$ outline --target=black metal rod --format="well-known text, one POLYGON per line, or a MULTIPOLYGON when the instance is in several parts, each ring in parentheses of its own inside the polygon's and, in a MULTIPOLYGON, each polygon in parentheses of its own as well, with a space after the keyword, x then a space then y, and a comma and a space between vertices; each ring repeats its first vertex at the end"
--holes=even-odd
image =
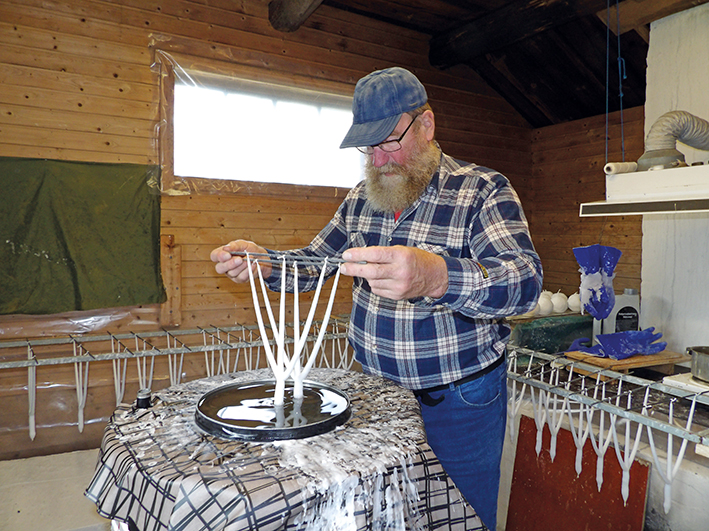
MULTIPOLYGON (((288 261, 302 263, 305 265, 323 265, 327 259, 327 263, 338 264, 347 263, 348 261, 338 258, 326 257, 328 258, 302 256, 284 255, 277 258, 272 258, 271 255, 264 253, 248 253, 244 251, 230 251, 231 256, 247 257, 245 256, 255 257, 259 262, 279 263, 283 263, 283 257, 288 261)), ((368 262, 362 261, 357 262, 349 262, 352 263, 365 264, 368 262)))

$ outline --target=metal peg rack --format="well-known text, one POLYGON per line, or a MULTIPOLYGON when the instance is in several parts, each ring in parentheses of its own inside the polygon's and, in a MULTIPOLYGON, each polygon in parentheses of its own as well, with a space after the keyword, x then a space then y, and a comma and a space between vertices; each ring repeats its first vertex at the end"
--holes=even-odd
MULTIPOLYGON (((562 355, 552 355, 510 345, 508 349, 508 379, 510 383, 510 396, 508 402, 508 415, 513 421, 527 395, 532 404, 537 432, 537 454, 541 451, 542 432, 546 424, 552 435, 551 451, 555 450, 556 435, 564 421, 568 423, 579 453, 587 441, 590 441, 600 460, 612 441, 623 472, 621 495, 627 500, 630 468, 644 436, 650 447, 655 467, 665 484, 664 511, 669 512, 671 505, 671 486, 684 457, 688 442, 709 448, 709 391, 699 393, 668 386, 661 383, 617 372, 566 358, 562 355), (658 433, 666 435, 666 455, 661 457, 657 450, 656 438, 658 433), (679 449, 675 456, 674 438, 680 438, 679 449)), ((602 472, 597 479, 599 491, 602 484, 602 472)), ((577 473, 580 473, 580 459, 577 453, 577 473)))
MULTIPOLYGON (((136 360, 139 388, 151 388, 156 358, 167 357, 170 385, 181 384, 184 356, 203 353, 206 377, 241 370, 250 370, 268 367, 262 351, 264 344, 255 326, 235 325, 227 327, 210 326, 202 328, 181 330, 163 330, 134 333, 91 335, 0 341, 0 370, 28 368, 29 435, 35 439, 36 385, 37 368, 44 366, 73 365, 78 409, 78 426, 80 433, 84 426, 84 412, 88 395, 89 367, 91 363, 110 360, 113 365, 113 371, 116 405, 123 401, 126 384, 126 369, 130 360, 136 360)), ((347 340, 348 318, 331 318, 327 324, 320 322, 313 323, 315 331, 306 340, 306 349, 312 347, 322 326, 327 326, 316 360, 317 367, 350 369, 355 362, 347 340)), ((287 347, 293 344, 295 338, 286 336, 284 341, 287 347)))
MULTIPOLYGON (((27 349, 27 360, 0 361, 0 369, 55 365, 107 360, 129 359, 137 357, 149 357, 179 355, 202 352, 209 354, 214 353, 226 353, 243 349, 260 349, 264 344, 260 338, 254 339, 254 333, 258 334, 256 327, 249 325, 237 325, 225 327, 210 326, 202 328, 179 330, 164 330, 136 333, 132 332, 113 334, 77 336, 0 341, 0 358, 7 358, 8 350, 27 349), (70 356, 39 357, 34 353, 39 347, 58 346, 69 345, 74 353, 70 356), (100 342, 110 342, 114 348, 111 352, 94 352, 89 346, 100 342), (160 343, 166 344, 163 348, 156 346, 160 343)), ((331 329, 323 338, 332 346, 336 346, 343 354, 342 345, 333 341, 347 339, 347 320, 342 318, 333 318, 328 325, 331 329)), ((286 337, 285 344, 292 344, 295 340, 291 337, 286 337)), ((215 374, 209 370, 210 364, 207 364, 207 376, 215 374)), ((307 339, 312 343, 315 339, 315 333, 307 339)), ((315 323, 317 327, 322 326, 321 322, 315 323)), ((269 340, 269 344, 274 344, 275 340, 269 340)), ((327 359, 321 362, 327 364, 327 359)))

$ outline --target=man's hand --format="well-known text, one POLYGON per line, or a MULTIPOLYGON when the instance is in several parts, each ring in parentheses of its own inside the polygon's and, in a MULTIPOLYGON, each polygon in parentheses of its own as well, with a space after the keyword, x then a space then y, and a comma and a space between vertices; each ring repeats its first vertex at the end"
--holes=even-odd
POLYGON ((361 277, 367 280, 374 294, 394 300, 402 300, 425 296, 440 298, 446 293, 448 286, 448 275, 446 263, 442 257, 414 247, 395 246, 391 247, 377 247, 353 248, 343 252, 343 259, 348 262, 342 266, 341 272, 347 276, 361 277), (355 263, 365 261, 366 264, 355 263))
MULTIPOLYGON (((249 282, 248 264, 245 256, 233 256, 231 252, 242 251, 252 253, 266 253, 266 250, 252 242, 243 240, 236 240, 215 249, 210 254, 211 260, 216 263, 215 269, 217 273, 224 274, 233 281, 239 283, 249 282)), ((272 271, 271 264, 263 261, 260 265, 264 279, 269 277, 272 271)), ((256 266, 255 261, 252 257, 252 268, 256 274, 255 268, 256 266)))

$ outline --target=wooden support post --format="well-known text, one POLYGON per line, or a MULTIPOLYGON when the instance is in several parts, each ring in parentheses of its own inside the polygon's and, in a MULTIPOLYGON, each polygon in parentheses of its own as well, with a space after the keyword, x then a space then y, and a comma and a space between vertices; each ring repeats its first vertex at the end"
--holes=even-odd
POLYGON ((163 280, 167 294, 167 301, 161 305, 160 322, 161 326, 166 327, 176 327, 181 325, 181 294, 182 290, 181 281, 181 250, 180 246, 175 244, 174 235, 169 235, 163 234, 161 237, 161 267, 163 280))

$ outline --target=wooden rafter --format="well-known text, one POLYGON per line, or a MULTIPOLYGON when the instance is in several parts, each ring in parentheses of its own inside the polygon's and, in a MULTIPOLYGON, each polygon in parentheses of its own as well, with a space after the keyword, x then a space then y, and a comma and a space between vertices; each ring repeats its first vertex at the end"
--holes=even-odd
POLYGON ((668 16, 705 3, 709 0, 625 0, 617 6, 612 6, 609 10, 603 9, 596 14, 617 36, 618 32, 618 26, 620 26, 620 34, 633 30, 637 31, 647 42, 649 38, 649 33, 647 25, 655 21, 668 16))
POLYGON ((528 0, 524 2, 513 2, 504 6, 458 28, 433 37, 430 43, 429 59, 432 65, 443 68, 466 62, 572 20, 596 13, 607 4, 605 0, 528 0))
POLYGON ((324 0, 272 0, 269 4, 269 22, 274 29, 284 32, 291 32, 296 31, 319 6, 324 0))

